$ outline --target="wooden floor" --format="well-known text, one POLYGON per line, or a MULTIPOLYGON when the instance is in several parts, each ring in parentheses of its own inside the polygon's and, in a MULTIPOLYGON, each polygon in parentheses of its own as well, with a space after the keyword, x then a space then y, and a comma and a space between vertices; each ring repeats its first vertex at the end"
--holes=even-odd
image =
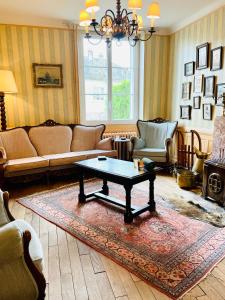
MULTIPOLYGON (((46 299, 53 300, 102 300, 111 300, 115 299, 120 300, 164 300, 169 298, 145 283, 109 259, 98 253, 54 225, 46 221, 14 201, 10 201, 12 214, 17 218, 23 218, 33 226, 40 238, 44 249, 45 267, 44 271, 47 282, 47 294, 46 299)), ((182 298, 185 300, 191 299, 208 300, 206 299, 219 300, 225 299, 225 260, 222 260, 207 277, 182 298)), ((182 191, 177 186, 174 178, 167 176, 157 176, 155 193, 163 195, 168 195, 176 192, 181 194, 185 197, 191 197, 191 192, 182 191)), ((12 192, 13 196, 29 194, 44 188, 39 186, 34 185, 12 192)))

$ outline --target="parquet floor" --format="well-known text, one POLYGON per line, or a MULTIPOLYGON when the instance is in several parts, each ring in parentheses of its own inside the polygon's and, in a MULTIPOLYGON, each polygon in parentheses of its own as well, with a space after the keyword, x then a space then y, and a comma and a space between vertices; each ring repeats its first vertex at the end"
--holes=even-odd
MULTIPOLYGON (((34 227, 40 238, 44 249, 45 267, 44 271, 47 282, 47 294, 46 299, 53 300, 139 300, 165 300, 169 298, 145 283, 138 278, 110 260, 82 243, 54 225, 46 221, 34 213, 15 202, 11 200, 10 205, 13 215, 17 218, 22 218, 29 222, 34 227)), ((195 287, 183 297, 183 300, 193 299, 204 300, 220 300, 225 299, 225 259, 217 265, 212 272, 195 287)), ((180 193, 185 197, 191 197, 191 192, 183 191, 178 188, 174 178, 167 176, 157 176, 155 187, 155 193, 167 196, 175 191, 180 193)), ((12 190, 12 197, 30 194, 47 188, 46 186, 39 186, 35 184, 18 190, 12 190)))

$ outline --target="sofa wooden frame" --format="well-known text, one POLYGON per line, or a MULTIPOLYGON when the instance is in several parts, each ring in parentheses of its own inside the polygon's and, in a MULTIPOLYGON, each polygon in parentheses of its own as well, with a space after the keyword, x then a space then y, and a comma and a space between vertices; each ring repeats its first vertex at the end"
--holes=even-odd
MULTIPOLYGON (((11 179, 12 178, 17 178, 21 176, 25 179, 29 175, 45 174, 47 182, 49 185, 50 178, 50 174, 63 175, 63 171, 64 171, 66 175, 67 173, 77 169, 77 167, 73 164, 67 164, 69 165, 45 167, 21 171, 14 172, 14 173, 13 177, 9 177, 11 179)), ((103 139, 103 135, 105 131, 106 127, 104 124, 99 124, 95 126, 90 126, 79 124, 64 124, 58 123, 51 119, 49 119, 45 121, 45 122, 38 125, 32 126, 25 126, 17 127, 6 130, 6 131, 10 131, 16 129, 20 129, 18 128, 24 129, 28 134, 31 128, 46 126, 46 127, 67 126, 71 128, 73 130, 76 126, 80 126, 93 128, 94 127, 103 126, 103 130, 101 136, 101 140, 103 139)), ((5 189, 6 189, 6 184, 8 179, 9 178, 4 176, 4 163, 0 164, 0 188, 5 189)), ((4 158, 1 152, 0 153, 0 158, 4 158)), ((113 148, 113 139, 112 141, 112 150, 113 148)))

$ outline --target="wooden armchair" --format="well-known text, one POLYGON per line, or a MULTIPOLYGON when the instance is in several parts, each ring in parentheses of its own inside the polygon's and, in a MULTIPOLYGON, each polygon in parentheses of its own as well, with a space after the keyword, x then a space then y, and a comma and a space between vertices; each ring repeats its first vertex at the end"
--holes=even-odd
POLYGON ((160 118, 156 118, 158 119, 146 121, 138 120, 137 125, 139 136, 138 138, 134 137, 131 140, 133 146, 132 149, 132 158, 141 158, 146 157, 151 159, 157 163, 157 165, 168 165, 171 163, 170 146, 172 142, 172 139, 177 127, 178 122, 176 120, 175 122, 169 121, 160 118))
POLYGON ((45 297, 45 292, 46 284, 45 279, 42 273, 42 260, 43 256, 40 242, 34 230, 28 223, 23 220, 15 220, 11 214, 8 207, 8 202, 9 196, 7 192, 3 193, 0 189, 0 300, 43 300, 45 297))

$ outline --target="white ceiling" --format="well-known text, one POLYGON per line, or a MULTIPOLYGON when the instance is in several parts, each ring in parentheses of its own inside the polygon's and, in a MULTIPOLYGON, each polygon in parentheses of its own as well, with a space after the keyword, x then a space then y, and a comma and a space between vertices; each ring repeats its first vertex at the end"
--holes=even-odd
MULTIPOLYGON (((67 22, 78 22, 79 18, 79 11, 84 8, 85 0, 7 0, 0 0, 0 23, 20 24, 63 27, 67 22)), ((164 29, 168 32, 172 32, 205 15, 225 4, 225 0, 158 0, 161 7, 161 17, 158 21, 157 26, 164 29)), ((107 8, 115 9, 116 4, 116 0, 100 0, 101 11, 96 15, 100 17, 107 8)), ((148 25, 147 19, 145 18, 148 5, 153 1, 151 0, 143 0, 143 8, 141 13, 145 21, 145 25, 148 25)), ((122 0, 122 5, 125 9, 127 6, 127 0, 122 0)))

